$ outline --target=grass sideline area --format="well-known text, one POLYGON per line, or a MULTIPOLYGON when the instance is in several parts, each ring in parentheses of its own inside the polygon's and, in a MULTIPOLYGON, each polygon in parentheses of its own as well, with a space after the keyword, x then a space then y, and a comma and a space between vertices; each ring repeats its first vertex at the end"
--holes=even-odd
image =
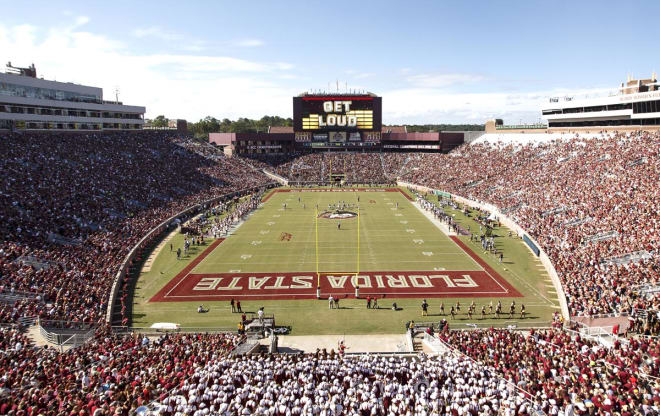
MULTIPOLYGON (((238 270, 242 272, 307 272, 315 270, 314 213, 316 204, 327 210, 327 204, 342 200, 356 204, 360 196, 360 271, 377 270, 428 270, 440 266, 448 270, 463 270, 474 265, 473 260, 423 215, 402 193, 412 196, 405 188, 402 192, 276 192, 205 259, 195 267, 195 272, 206 273, 228 272, 238 270), (290 241, 279 240, 282 233, 292 234, 290 241), (423 250, 412 239, 424 240, 423 250), (424 256, 423 251, 434 252, 433 256, 424 256), (415 229, 414 238, 406 230, 415 229)), ((519 319, 495 319, 493 315, 480 320, 481 305, 502 300, 503 309, 506 313, 512 298, 486 297, 427 298, 430 316, 421 317, 421 298, 388 298, 379 300, 380 309, 367 309, 365 299, 341 299, 339 310, 329 310, 327 300, 306 299, 296 300, 242 300, 243 311, 255 312, 263 306, 266 312, 275 314, 277 324, 291 326, 293 335, 336 334, 373 334, 402 333, 407 321, 438 321, 445 317, 452 327, 465 327, 467 323, 508 325, 519 319), (449 316, 440 316, 439 305, 444 302, 445 314, 457 300, 462 304, 461 312, 453 322, 449 316), (468 321, 465 311, 473 299, 477 306, 473 319, 468 321), (402 309, 394 312, 389 308, 394 301, 402 309)), ((222 327, 235 328, 241 314, 231 314, 228 301, 149 302, 155 295, 212 243, 214 239, 207 239, 205 246, 192 246, 187 256, 177 262, 174 251, 183 245, 184 236, 178 233, 170 240, 173 252, 168 243, 154 261, 150 271, 141 274, 136 286, 133 309, 133 327, 145 327, 157 322, 174 322, 186 327, 222 327), (201 304, 210 309, 208 313, 198 314, 195 309, 201 304)), ((469 237, 458 237, 523 295, 515 299, 517 305, 524 303, 527 309, 526 324, 550 321, 553 312, 559 308, 552 283, 539 262, 520 239, 508 236, 508 228, 502 227, 495 230, 496 246, 504 249, 504 261, 501 265, 494 256, 483 252, 479 243, 470 243, 469 237)), ((356 237, 345 237, 357 229, 354 219, 342 220, 343 233, 337 233, 335 220, 320 219, 319 241, 321 270, 336 269, 346 271, 357 268, 356 237)), ((454 216, 461 226, 479 229, 478 223, 458 210, 446 208, 446 212, 454 216)))

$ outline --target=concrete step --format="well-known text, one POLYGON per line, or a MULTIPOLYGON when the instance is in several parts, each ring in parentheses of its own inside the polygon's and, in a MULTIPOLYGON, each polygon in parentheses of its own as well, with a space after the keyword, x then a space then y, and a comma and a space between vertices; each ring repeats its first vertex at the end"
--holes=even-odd
POLYGON ((47 346, 52 348, 56 348, 63 352, 68 350, 72 347, 70 345, 61 347, 57 345, 48 342, 41 334, 40 327, 37 325, 33 325, 28 327, 26 332, 26 336, 31 340, 34 345, 38 347, 42 347, 47 346))

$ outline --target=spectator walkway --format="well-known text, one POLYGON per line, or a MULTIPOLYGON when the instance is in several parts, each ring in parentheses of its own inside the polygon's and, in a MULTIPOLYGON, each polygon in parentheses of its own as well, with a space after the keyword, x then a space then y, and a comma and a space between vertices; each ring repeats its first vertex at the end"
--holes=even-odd
MULTIPOLYGON (((340 341, 344 340, 348 352, 353 353, 399 352, 406 351, 401 347, 406 345, 405 334, 361 335, 339 335, 332 335, 296 336, 291 335, 279 336, 278 347, 281 352, 288 352, 293 353, 297 352, 314 353, 318 349, 337 350, 340 341)), ((269 345, 270 341, 267 337, 266 339, 260 341, 264 345, 269 345)))

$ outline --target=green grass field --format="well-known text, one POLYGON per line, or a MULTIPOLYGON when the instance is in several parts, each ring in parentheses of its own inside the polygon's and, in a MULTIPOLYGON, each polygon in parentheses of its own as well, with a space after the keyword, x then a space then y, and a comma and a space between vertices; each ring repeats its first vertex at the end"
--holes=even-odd
MULTIPOLYGON (((479 265, 420 212, 405 196, 398 192, 294 192, 276 193, 256 211, 230 236, 194 268, 193 273, 315 272, 317 267, 316 242, 317 235, 316 204, 321 212, 328 209, 328 205, 340 201, 360 206, 360 230, 359 271, 481 270, 479 265)), ((446 312, 458 299, 464 306, 474 300, 477 305, 487 304, 500 298, 459 298, 427 299, 430 305, 429 318, 420 316, 420 298, 387 298, 378 310, 366 309, 364 300, 344 299, 339 310, 328 310, 327 301, 311 300, 256 300, 243 302, 243 311, 255 311, 263 305, 267 313, 275 313, 277 325, 290 326, 295 335, 322 334, 401 333, 407 320, 437 321, 443 318, 439 313, 439 305, 443 301, 446 312), (395 301, 403 310, 395 311, 385 308, 395 301)), ((168 247, 171 242, 175 249, 182 245, 183 236, 177 233, 165 246, 153 262, 150 272, 141 273, 134 296, 133 325, 137 327, 148 326, 155 322, 173 322, 192 327, 235 327, 240 315, 230 313, 228 301, 180 302, 148 302, 152 297, 207 247, 193 247, 187 256, 178 261, 168 247), (209 314, 198 314, 195 309, 201 303, 210 308, 209 314)), ((494 256, 484 253, 479 244, 469 242, 469 237, 460 237, 465 243, 524 296, 515 300, 527 306, 528 322, 548 321, 558 306, 555 292, 545 271, 520 239, 507 237, 508 228, 496 229, 496 246, 505 250, 504 264, 500 264, 494 256)), ((321 272, 358 272, 358 218, 341 220, 341 230, 337 229, 337 220, 320 218, 318 222, 318 267, 321 272)), ((453 326, 463 326, 469 322, 502 324, 510 321, 490 316, 483 322, 477 312, 471 322, 462 314, 453 322, 453 326)), ((478 229, 478 225, 458 211, 448 211, 462 224, 478 229)), ((510 299, 504 298, 502 304, 508 306, 510 299)))
MULTIPOLYGON (((234 269, 243 272, 266 272, 271 271, 304 272, 316 271, 316 255, 315 208, 318 203, 319 211, 328 210, 328 204, 343 201, 358 204, 356 197, 360 197, 360 270, 431 270, 435 267, 442 267, 448 270, 466 270, 478 267, 471 258, 435 227, 400 193, 349 192, 343 193, 317 192, 293 193, 275 193, 263 208, 257 211, 225 242, 195 268, 196 273, 229 272, 234 269), (280 240, 283 233, 291 234, 291 240, 284 242, 280 240), (412 242, 413 239, 423 240, 423 247, 412 242), (422 252, 433 252, 432 259, 422 252), (249 259, 240 258, 249 254, 249 259), (287 209, 282 208, 286 202, 287 209)), ((358 219, 354 218, 339 221, 320 218, 318 224, 319 270, 323 272, 341 271, 346 272, 357 272, 358 243, 357 230, 358 219), (337 222, 341 223, 341 229, 337 229, 337 222)))

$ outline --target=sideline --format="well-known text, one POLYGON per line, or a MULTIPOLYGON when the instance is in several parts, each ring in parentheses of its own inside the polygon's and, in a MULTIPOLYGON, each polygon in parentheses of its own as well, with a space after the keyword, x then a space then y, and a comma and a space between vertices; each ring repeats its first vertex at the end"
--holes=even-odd
POLYGON ((433 216, 430 211, 423 209, 417 201, 411 203, 428 219, 438 228, 446 235, 449 237, 453 236, 457 236, 457 233, 450 231, 449 227, 445 224, 433 216))
POLYGON ((179 227, 177 227, 164 238, 150 254, 148 258, 145 262, 140 272, 141 274, 150 272, 153 264, 159 255, 162 250, 171 239, 178 233, 179 227))

